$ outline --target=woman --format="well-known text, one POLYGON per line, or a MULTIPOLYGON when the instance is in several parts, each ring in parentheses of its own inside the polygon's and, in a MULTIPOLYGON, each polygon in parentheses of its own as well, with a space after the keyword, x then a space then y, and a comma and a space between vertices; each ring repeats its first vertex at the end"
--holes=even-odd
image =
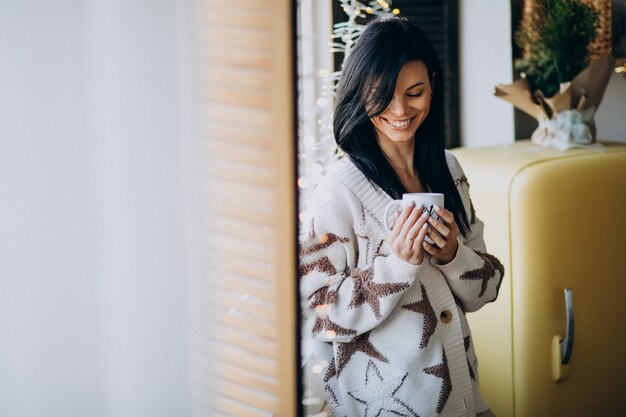
POLYGON ((415 24, 405 18, 374 21, 366 28, 345 64, 339 86, 334 122, 334 131, 337 143, 347 156, 333 165, 311 199, 304 219, 308 229, 301 240, 301 289, 309 307, 314 310, 312 330, 316 363, 322 367, 321 376, 330 410, 335 417, 378 416, 384 411, 399 416, 474 416, 488 411, 489 407, 480 394, 477 376, 477 362, 465 313, 473 311, 496 299, 503 274, 501 263, 485 251, 482 222, 476 218, 470 200, 468 182, 455 157, 444 149, 444 118, 442 73, 438 59, 431 44, 415 24), (404 192, 437 192, 445 194, 445 207, 438 211, 439 221, 424 214, 421 207, 409 206, 399 213, 389 234, 383 225, 383 214, 388 201, 401 198, 404 192))

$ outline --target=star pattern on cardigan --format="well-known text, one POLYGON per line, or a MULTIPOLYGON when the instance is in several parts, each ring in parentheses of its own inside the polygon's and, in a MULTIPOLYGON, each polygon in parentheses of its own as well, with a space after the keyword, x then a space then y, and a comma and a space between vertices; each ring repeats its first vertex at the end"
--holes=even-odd
POLYGON ((356 337, 350 342, 339 344, 337 356, 338 356, 337 373, 338 377, 348 363, 357 352, 361 352, 370 357, 380 360, 381 362, 388 363, 390 360, 375 348, 369 339, 370 332, 366 332, 356 337))
POLYGON ((457 186, 459 186, 462 184, 466 184, 469 189, 469 185, 470 187, 467 177, 464 175, 463 175, 457 179, 454 180, 454 184, 457 186))
POLYGON ((316 271, 332 276, 338 273, 327 256, 324 256, 314 261, 309 263, 302 263, 299 268, 300 276, 303 277, 312 272, 316 271))
POLYGON ((437 317, 430 302, 425 288, 422 282, 420 283, 422 298, 420 301, 407 304, 402 306, 402 308, 418 313, 423 314, 424 318, 422 334, 419 348, 425 348, 428 344, 430 338, 435 331, 438 323, 437 317))
POLYGON ((368 212, 362 204, 361 207, 361 214, 360 223, 355 227, 356 235, 359 238, 365 240, 365 264, 372 264, 377 257, 380 256, 387 257, 381 251, 383 245, 385 241, 384 239, 379 240, 375 249, 373 247, 373 242, 366 232, 369 223, 377 220, 368 212))
POLYGON ((385 379, 382 377, 381 373, 372 360, 369 360, 366 370, 365 381, 364 385, 348 393, 352 398, 366 406, 364 414, 365 417, 378 417, 384 410, 397 416, 412 417, 420 417, 409 406, 394 396, 403 384, 408 374, 408 373, 385 379))
MULTIPOLYGON (((337 324, 332 321, 327 317, 318 317, 315 322, 311 333, 317 333, 324 330, 331 332, 335 335, 344 336, 351 336, 356 335, 357 332, 354 330, 345 328, 337 324)), ((329 337, 331 340, 334 336, 329 337)))
POLYGON ((337 375, 337 371, 335 359, 333 356, 327 368, 323 379, 324 383, 326 383, 333 377, 337 375))
POLYGON ((379 256, 385 257, 388 255, 384 255, 382 252, 382 247, 385 242, 385 240, 383 239, 381 239, 377 246, 377 247, 374 253, 374 258, 378 257, 379 256))
POLYGON ((379 283, 373 282, 374 270, 373 266, 366 269, 354 268, 351 275, 354 284, 351 301, 347 308, 353 308, 358 307, 364 304, 369 304, 376 318, 380 319, 381 315, 380 308, 380 298, 405 290, 409 287, 409 283, 379 283))
POLYGON ((330 387, 326 385, 325 391, 327 400, 330 408, 332 412, 333 417, 350 417, 348 408, 344 404, 340 403, 336 395, 330 387))
POLYGON ((328 288, 330 287, 323 287, 313 293, 309 300, 309 304, 310 308, 315 308, 327 304, 331 304, 335 301, 337 296, 337 292, 328 288))
POLYGON ((316 242, 308 244, 300 249, 300 258, 305 256, 319 251, 327 248, 333 244, 337 242, 346 243, 350 241, 350 237, 341 237, 333 233, 322 233, 318 238, 315 228, 315 218, 312 218, 311 221, 310 229, 307 236, 307 241, 311 241, 316 240, 316 242))
POLYGON ((494 256, 486 253, 476 252, 476 253, 484 262, 483 267, 469 271, 460 276, 460 279, 467 280, 482 280, 481 289, 479 297, 483 296, 487 288, 488 281, 495 276, 496 270, 499 270, 501 277, 504 272, 504 268, 498 259, 494 256))
MULTIPOLYGON (((319 237, 317 242, 310 245, 301 249, 300 256, 305 256, 325 249, 333 244, 337 242, 346 243, 350 241, 350 238, 346 237, 341 237, 333 233, 322 233, 319 237)), ((312 238, 315 239, 316 235, 312 238)))
POLYGON ((451 380, 448 365, 447 358, 445 353, 445 349, 442 348, 442 362, 436 365, 431 366, 424 369, 423 371, 428 374, 433 375, 442 379, 442 385, 438 399, 437 407, 436 412, 441 413, 450 395, 452 388, 451 380))

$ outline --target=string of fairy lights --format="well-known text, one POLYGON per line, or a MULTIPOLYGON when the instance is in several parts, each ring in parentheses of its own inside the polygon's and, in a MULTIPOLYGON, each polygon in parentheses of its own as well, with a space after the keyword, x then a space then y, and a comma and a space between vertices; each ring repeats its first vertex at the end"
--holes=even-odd
MULTIPOLYGON (((314 72, 321 87, 318 91, 318 96, 314 100, 315 108, 301 108, 299 118, 299 177, 297 182, 300 193, 300 207, 304 209, 315 187, 321 180, 329 164, 341 155, 335 144, 332 126, 333 105, 336 94, 336 87, 341 74, 341 69, 332 72, 329 68, 321 68, 314 72)), ((375 0, 367 2, 356 0, 338 0, 347 20, 334 24, 330 38, 328 52, 335 60, 342 63, 349 54, 366 26, 367 22, 375 18, 381 18, 397 16, 401 11, 397 8, 392 8, 391 0, 375 0)))
MULTIPOLYGON (((315 103, 315 108, 301 108, 299 116, 299 152, 298 156, 299 172, 298 184, 301 210, 306 209, 307 202, 317 184, 321 181, 329 164, 341 155, 335 144, 332 126, 333 105, 336 94, 336 87, 341 74, 341 70, 331 72, 327 67, 314 71, 315 80, 306 80, 320 84, 319 95, 313 100, 301 100, 301 103, 306 102, 315 103)), ((348 20, 334 24, 330 39, 328 53, 342 63, 352 50, 368 21, 375 17, 382 18, 400 15, 400 9, 392 8, 391 1, 380 0, 365 2, 354 0, 338 0, 348 20)), ((307 360, 311 346, 303 339, 302 352, 304 369, 305 387, 302 401, 306 411, 310 406, 313 411, 324 404, 324 393, 307 384, 307 375, 312 374, 318 379, 319 375, 328 365, 327 361, 316 362, 307 360)), ((303 334, 310 334, 314 320, 309 320, 308 308, 303 305, 303 334)), ((314 313, 322 319, 326 313, 326 306, 318 306, 314 313)), ((328 416, 323 411, 316 414, 306 414, 310 417, 319 417, 328 416)), ((336 336, 329 330, 325 337, 330 341, 336 336)), ((301 87, 300 94, 314 90, 301 87)), ((320 197, 330 199, 331 194, 320 197)), ((300 214, 300 221, 304 216, 300 214)))

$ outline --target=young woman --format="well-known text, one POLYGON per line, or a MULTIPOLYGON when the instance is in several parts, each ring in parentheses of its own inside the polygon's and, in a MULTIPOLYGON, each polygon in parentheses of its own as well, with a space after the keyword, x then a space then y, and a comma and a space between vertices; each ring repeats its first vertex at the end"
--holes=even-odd
POLYGON ((465 313, 475 311, 496 299, 503 275, 503 267, 495 257, 486 253, 483 237, 483 224, 475 215, 469 195, 469 184, 455 157, 444 149, 443 75, 434 48, 418 27, 409 20, 394 18, 370 23, 345 63, 339 86, 334 121, 335 140, 347 156, 333 165, 311 199, 305 217, 306 230, 301 239, 301 290, 313 314, 314 353, 330 410, 335 417, 394 415, 403 416, 474 416, 488 411, 489 407, 480 394, 476 358, 465 313), (408 206, 394 220, 391 232, 385 230, 383 216, 387 203, 407 192, 436 192, 445 194, 445 207, 438 211, 439 221, 423 213, 422 207, 408 206))

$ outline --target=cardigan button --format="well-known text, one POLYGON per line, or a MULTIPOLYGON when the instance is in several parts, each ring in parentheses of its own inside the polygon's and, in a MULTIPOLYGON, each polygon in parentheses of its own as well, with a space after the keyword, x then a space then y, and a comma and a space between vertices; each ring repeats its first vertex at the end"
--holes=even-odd
POLYGON ((451 322, 452 318, 452 314, 450 310, 446 309, 447 310, 443 310, 440 314, 440 320, 445 324, 447 324, 451 322))

